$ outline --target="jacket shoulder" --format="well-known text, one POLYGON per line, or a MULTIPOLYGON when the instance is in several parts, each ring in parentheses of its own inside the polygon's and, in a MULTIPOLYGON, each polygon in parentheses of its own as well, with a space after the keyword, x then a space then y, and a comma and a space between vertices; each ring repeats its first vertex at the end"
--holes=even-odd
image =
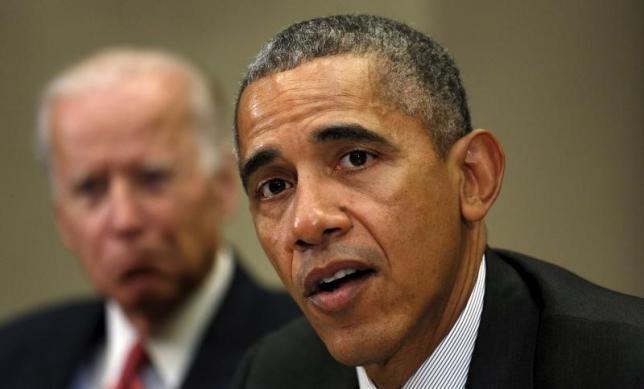
POLYGON ((238 371, 234 387, 252 389, 269 388, 354 388, 357 384, 357 379, 353 368, 342 365, 333 359, 322 342, 308 323, 303 317, 296 320, 279 330, 265 337, 248 352, 242 365, 238 371))
POLYGON ((2 388, 62 387, 68 385, 74 366, 86 357, 95 340, 100 337, 103 330, 103 304, 97 300, 87 300, 44 308, 22 316, 0 327, 0 370, 4 371, 2 388))
POLYGON ((535 379, 544 387, 641 387, 644 383, 644 299, 619 293, 596 285, 558 266, 510 251, 495 251, 499 258, 514 267, 527 284, 541 310, 536 355, 536 366, 535 379))
POLYGON ((79 319, 86 319, 102 314, 103 304, 100 300, 87 299, 47 306, 24 314, 9 321, 0 327, 0 355, 10 348, 14 344, 18 344, 22 348, 31 343, 39 343, 46 339, 53 339, 74 331, 78 324, 79 319))
POLYGON ((495 254, 504 261, 516 269, 533 293, 534 297, 541 306, 545 315, 558 315, 592 321, 609 321, 637 327, 644 328, 644 299, 624 294, 604 288, 584 279, 565 269, 550 263, 518 253, 506 250, 494 250, 495 254))

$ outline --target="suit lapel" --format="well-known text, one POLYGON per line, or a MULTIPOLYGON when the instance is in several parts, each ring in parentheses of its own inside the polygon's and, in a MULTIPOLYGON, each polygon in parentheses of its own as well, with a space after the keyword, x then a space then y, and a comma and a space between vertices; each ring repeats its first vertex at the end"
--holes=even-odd
POLYGON ((209 388, 224 388, 229 387, 235 371, 247 348, 267 332, 280 326, 299 312, 293 302, 285 295, 272 294, 255 285, 235 259, 235 267, 233 279, 224 299, 218 310, 210 320, 187 374, 182 388, 186 389, 209 388))
POLYGON ((233 280, 219 309, 210 320, 202 338, 199 342, 199 346, 181 387, 185 389, 207 388, 222 388, 230 386, 228 380, 223 380, 223 377, 229 377, 235 369, 234 362, 237 358, 235 345, 239 342, 239 337, 243 330, 239 327, 244 320, 245 306, 239 302, 249 281, 237 265, 235 265, 233 280))
POLYGON ((104 305, 102 301, 96 301, 82 307, 72 315, 65 317, 55 334, 50 334, 51 338, 43 345, 44 349, 40 356, 43 360, 41 365, 47 370, 42 372, 42 382, 47 383, 42 387, 61 388, 68 388, 82 368, 90 362, 98 345, 105 340, 104 305))
POLYGON ((467 388, 533 388, 535 347, 539 320, 539 309, 531 296, 529 288, 512 267, 497 256, 491 249, 486 249, 487 276, 485 283, 485 295, 481 321, 470 367, 467 388))

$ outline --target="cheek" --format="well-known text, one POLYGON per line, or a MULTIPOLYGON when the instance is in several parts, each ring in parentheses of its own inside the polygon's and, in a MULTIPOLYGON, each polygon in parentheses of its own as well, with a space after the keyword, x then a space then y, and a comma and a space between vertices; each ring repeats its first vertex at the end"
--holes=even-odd
POLYGON ((92 223, 85 223, 76 226, 77 228, 73 231, 74 239, 77 244, 70 250, 79 260, 95 287, 102 291, 108 290, 115 281, 119 271, 117 263, 112 256, 108 237, 101 223, 96 222, 92 223))
POLYGON ((364 225, 385 250, 392 245, 396 246, 400 243, 404 247, 408 246, 403 242, 418 239, 420 231, 413 230, 416 225, 426 224, 427 212, 427 193, 416 190, 417 180, 408 170, 396 169, 388 169, 385 174, 380 174, 378 178, 369 181, 364 185, 345 196, 350 202, 347 207, 354 212, 354 216, 364 225))
POLYGON ((433 170, 411 169, 397 174, 389 174, 386 182, 379 184, 391 190, 378 192, 378 196, 372 196, 371 201, 363 203, 361 212, 365 217, 365 222, 385 252, 394 271, 410 273, 411 278, 433 268, 421 262, 441 259, 457 250, 460 221, 459 204, 445 173, 439 169, 433 170), (397 266, 400 261, 405 262, 403 266, 397 266))
POLYGON ((292 254, 288 249, 288 238, 285 234, 285 230, 278 225, 273 219, 267 218, 253 213, 253 218, 256 232, 261 245, 263 249, 281 280, 288 289, 292 283, 292 254))
POLYGON ((209 217, 208 213, 204 207, 204 199, 193 194, 185 192, 181 192, 155 199, 148 200, 147 216, 151 222, 149 223, 151 228, 157 229, 165 233, 181 233, 188 235, 194 232, 195 226, 202 224, 204 220, 209 217))
POLYGON ((390 196, 385 200, 391 211, 390 217, 397 221, 421 230, 426 229, 427 234, 443 233, 446 227, 460 221, 458 206, 458 193, 452 188, 453 184, 449 179, 446 169, 439 167, 426 167, 418 166, 397 177, 392 177, 390 184, 394 189, 390 192, 390 196))
POLYGON ((271 257, 277 246, 278 240, 277 234, 274 233, 275 228, 275 224, 265 217, 259 214, 255 211, 251 210, 252 217, 254 224, 255 231, 260 243, 267 254, 271 257))
POLYGON ((392 255, 407 259, 403 264, 399 262, 392 263, 392 272, 395 278, 402 281, 409 280, 410 291, 425 294, 422 290, 429 289, 431 294, 441 289, 439 285, 452 279, 460 249, 460 220, 457 202, 450 198, 449 194, 445 192, 435 192, 425 197, 410 203, 403 209, 399 209, 399 215, 405 214, 404 220, 398 220, 399 225, 406 226, 402 229, 397 229, 398 237, 389 243, 394 247, 392 255))
POLYGON ((74 254, 80 257, 83 262, 89 270, 96 270, 95 268, 108 261, 103 259, 107 243, 107 238, 106 227, 104 217, 98 214, 86 215, 82 217, 68 217, 67 220, 65 233, 69 250, 74 254))
POLYGON ((161 230, 162 238, 172 251, 179 251, 175 255, 183 257, 191 262, 200 261, 204 256, 204 251, 215 248, 217 233, 217 219, 212 204, 199 197, 194 197, 185 201, 176 201, 158 213, 157 228, 161 230))

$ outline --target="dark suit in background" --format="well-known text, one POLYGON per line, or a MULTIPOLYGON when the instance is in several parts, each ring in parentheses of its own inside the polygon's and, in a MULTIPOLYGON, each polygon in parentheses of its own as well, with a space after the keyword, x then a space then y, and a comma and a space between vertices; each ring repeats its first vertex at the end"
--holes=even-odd
MULTIPOLYGON (((559 267, 516 253, 486 249, 487 276, 485 283, 484 305, 475 348, 470 367, 467 387, 474 388, 644 388, 644 300, 614 292, 597 286, 559 267)), ((249 353, 237 378, 236 387, 250 389, 260 388, 355 389, 358 385, 355 368, 341 365, 333 359, 306 320, 301 319, 265 339, 249 353)))
MULTIPOLYGON (((0 387, 6 389, 68 388, 81 366, 90 360, 96 347, 105 341, 105 306, 101 300, 89 300, 56 307, 36 313, 9 324, 0 330, 0 369, 2 376, 0 387)), ((233 281, 219 309, 208 325, 181 387, 186 389, 207 388, 229 388, 232 376, 245 350, 257 339, 268 332, 279 327, 298 314, 298 309, 287 294, 262 290, 252 282, 240 266, 236 265, 233 281)))

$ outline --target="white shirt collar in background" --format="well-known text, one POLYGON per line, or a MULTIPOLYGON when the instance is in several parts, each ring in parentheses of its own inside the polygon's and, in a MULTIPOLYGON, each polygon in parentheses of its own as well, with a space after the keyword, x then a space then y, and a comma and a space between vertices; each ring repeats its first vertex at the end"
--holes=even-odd
MULTIPOLYGON (((151 371, 144 372, 144 379, 147 388, 171 389, 178 388, 183 381, 203 333, 211 319, 218 310, 232 281, 234 270, 234 263, 230 248, 219 250, 213 267, 204 282, 161 330, 150 339, 145 347, 152 363, 151 371)), ((106 345, 99 355, 94 371, 94 378, 98 388, 112 387, 117 381, 128 352, 136 336, 135 330, 129 322, 118 305, 111 300, 106 306, 107 330, 106 345)))

